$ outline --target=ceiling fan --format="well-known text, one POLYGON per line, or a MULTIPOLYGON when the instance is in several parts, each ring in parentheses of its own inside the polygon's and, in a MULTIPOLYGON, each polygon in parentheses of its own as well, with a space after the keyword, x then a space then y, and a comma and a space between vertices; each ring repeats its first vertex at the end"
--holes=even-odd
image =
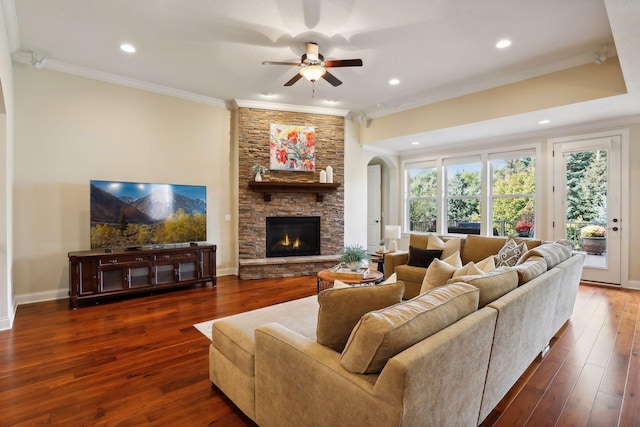
POLYGON ((319 54, 319 49, 317 43, 306 43, 306 53, 302 55, 300 62, 286 62, 264 61, 261 63, 264 65, 284 65, 299 66, 300 70, 294 77, 284 84, 284 86, 291 86, 297 82, 300 78, 304 77, 314 84, 320 77, 324 79, 334 86, 338 86, 343 83, 326 69, 336 67, 342 67, 363 66, 362 59, 334 60, 325 61, 323 55, 319 54))

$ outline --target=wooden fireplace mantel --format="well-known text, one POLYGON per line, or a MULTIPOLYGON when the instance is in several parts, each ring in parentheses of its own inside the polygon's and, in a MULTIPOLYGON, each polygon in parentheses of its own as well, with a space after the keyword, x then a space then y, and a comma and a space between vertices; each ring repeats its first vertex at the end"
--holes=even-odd
POLYGON ((299 182, 265 181, 258 182, 256 181, 250 181, 248 185, 253 191, 263 193, 265 203, 266 202, 270 202, 272 193, 316 193, 317 198, 317 202, 323 202, 324 193, 334 191, 341 185, 337 183, 299 182))

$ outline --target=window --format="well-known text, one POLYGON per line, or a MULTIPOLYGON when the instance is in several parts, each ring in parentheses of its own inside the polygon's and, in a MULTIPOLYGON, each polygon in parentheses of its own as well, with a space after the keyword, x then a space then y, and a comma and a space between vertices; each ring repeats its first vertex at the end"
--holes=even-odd
POLYGON ((409 231, 420 232, 435 232, 437 228, 437 169, 435 165, 429 166, 425 164, 416 164, 412 165, 408 165, 406 171, 406 179, 408 207, 408 219, 409 231))
POLYGON ((482 165, 480 158, 475 159, 448 159, 444 161, 445 181, 445 206, 447 229, 447 233, 480 234, 481 220, 481 173, 482 165))
POLYGON ((535 159, 533 151, 516 153, 494 155, 490 155, 491 183, 491 200, 493 232, 497 235, 504 236, 516 235, 523 237, 533 237, 535 229, 535 159))
POLYGON ((535 232, 536 148, 527 148, 517 151, 495 152, 484 151, 470 156, 456 158, 452 157, 438 157, 404 162, 405 180, 405 212, 404 229, 408 232, 430 232, 450 234, 472 234, 533 237, 535 232))

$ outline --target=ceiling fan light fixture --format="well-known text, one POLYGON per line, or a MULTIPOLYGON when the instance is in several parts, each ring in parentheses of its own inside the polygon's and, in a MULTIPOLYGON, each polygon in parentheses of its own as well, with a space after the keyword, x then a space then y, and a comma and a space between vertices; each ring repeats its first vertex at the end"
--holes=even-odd
POLYGON ((309 65, 303 67, 299 72, 299 74, 306 78, 308 81, 313 82, 317 81, 320 78, 326 73, 326 69, 319 65, 309 65))

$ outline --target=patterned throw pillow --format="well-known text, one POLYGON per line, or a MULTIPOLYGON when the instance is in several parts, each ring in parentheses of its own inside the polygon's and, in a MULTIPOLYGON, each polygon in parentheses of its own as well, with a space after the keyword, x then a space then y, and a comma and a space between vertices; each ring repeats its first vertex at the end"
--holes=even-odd
POLYGON ((524 241, 519 244, 517 244, 513 239, 509 239, 505 244, 500 250, 497 255, 495 264, 496 268, 503 266, 515 266, 522 255, 527 251, 527 247, 524 241))

